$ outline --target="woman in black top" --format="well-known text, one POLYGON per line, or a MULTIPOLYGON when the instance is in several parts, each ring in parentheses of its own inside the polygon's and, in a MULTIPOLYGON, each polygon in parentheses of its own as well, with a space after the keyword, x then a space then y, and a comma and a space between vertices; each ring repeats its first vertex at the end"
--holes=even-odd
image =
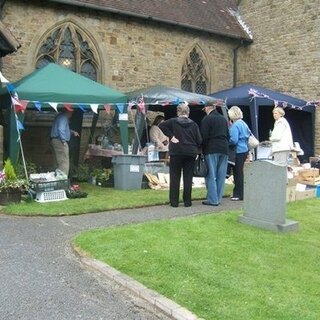
POLYGON ((193 170, 195 163, 195 159, 202 142, 200 131, 198 125, 193 120, 189 119, 190 110, 187 103, 180 103, 177 108, 177 115, 178 117, 167 120, 159 124, 159 127, 170 140, 169 146, 170 164, 170 188, 169 195, 170 205, 173 207, 178 207, 179 201, 179 195, 181 175, 181 170, 183 173, 183 199, 185 207, 189 207, 193 204, 191 200, 192 186, 193 170))

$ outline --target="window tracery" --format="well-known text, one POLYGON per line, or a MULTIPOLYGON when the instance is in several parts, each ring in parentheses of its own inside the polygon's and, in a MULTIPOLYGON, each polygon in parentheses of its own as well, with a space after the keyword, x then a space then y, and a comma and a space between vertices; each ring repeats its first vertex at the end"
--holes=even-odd
POLYGON ((205 59, 199 50, 195 46, 190 52, 187 57, 185 62, 182 68, 181 81, 181 88, 186 91, 193 92, 201 94, 207 94, 209 86, 209 81, 205 65, 205 59))
POLYGON ((98 57, 93 44, 88 38, 77 26, 70 22, 68 22, 56 28, 45 38, 38 51, 36 58, 36 68, 39 69, 52 62, 58 64, 95 81, 97 81, 101 78, 100 73, 100 66, 98 57))

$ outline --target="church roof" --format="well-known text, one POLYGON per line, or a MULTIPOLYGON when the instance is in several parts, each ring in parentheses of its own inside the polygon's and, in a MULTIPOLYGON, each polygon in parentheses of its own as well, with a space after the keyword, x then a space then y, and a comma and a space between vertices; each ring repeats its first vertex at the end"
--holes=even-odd
POLYGON ((89 8, 124 15, 155 21, 162 23, 181 26, 186 28, 198 30, 224 36, 231 38, 240 39, 251 42, 251 37, 243 23, 236 13, 237 7, 234 0, 129 0, 50 0, 50 1, 89 8))
POLYGON ((14 52, 17 51, 20 46, 20 45, 16 39, 13 36, 8 29, 7 30, 1 22, 0 23, 0 57, 4 57, 6 55, 14 52))

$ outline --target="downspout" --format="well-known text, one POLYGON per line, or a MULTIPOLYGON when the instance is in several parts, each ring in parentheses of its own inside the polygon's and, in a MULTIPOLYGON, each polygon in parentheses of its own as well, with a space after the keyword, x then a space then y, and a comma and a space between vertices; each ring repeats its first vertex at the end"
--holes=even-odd
POLYGON ((0 0, 0 19, 1 21, 3 17, 2 12, 3 14, 3 8, 5 4, 6 0, 0 0))
POLYGON ((244 47, 244 42, 242 39, 240 43, 237 47, 236 46, 233 50, 233 87, 236 87, 237 85, 238 66, 238 51, 243 45, 244 47))
MULTIPOLYGON (((244 43, 243 39, 241 39, 240 44, 236 47, 233 50, 233 87, 236 87, 237 85, 238 67, 238 51, 243 45, 244 47, 244 43)), ((238 0, 236 4, 238 8, 238 11, 241 9, 239 8, 242 0, 238 0)))
MULTIPOLYGON (((3 16, 3 8, 5 4, 6 0, 0 0, 0 21, 2 20, 3 16)), ((3 66, 3 61, 1 57, 0 59, 0 71, 2 70, 3 66)))

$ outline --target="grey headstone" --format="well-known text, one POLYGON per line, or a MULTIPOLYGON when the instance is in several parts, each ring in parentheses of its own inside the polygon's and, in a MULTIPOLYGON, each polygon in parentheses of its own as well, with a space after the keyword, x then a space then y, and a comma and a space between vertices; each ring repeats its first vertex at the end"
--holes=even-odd
POLYGON ((262 228, 274 231, 286 232, 287 231, 296 231, 298 228, 298 222, 286 219, 286 196, 287 174, 287 167, 285 166, 276 165, 272 160, 260 161, 259 160, 251 163, 244 168, 244 214, 238 218, 240 222, 256 226, 262 228))

